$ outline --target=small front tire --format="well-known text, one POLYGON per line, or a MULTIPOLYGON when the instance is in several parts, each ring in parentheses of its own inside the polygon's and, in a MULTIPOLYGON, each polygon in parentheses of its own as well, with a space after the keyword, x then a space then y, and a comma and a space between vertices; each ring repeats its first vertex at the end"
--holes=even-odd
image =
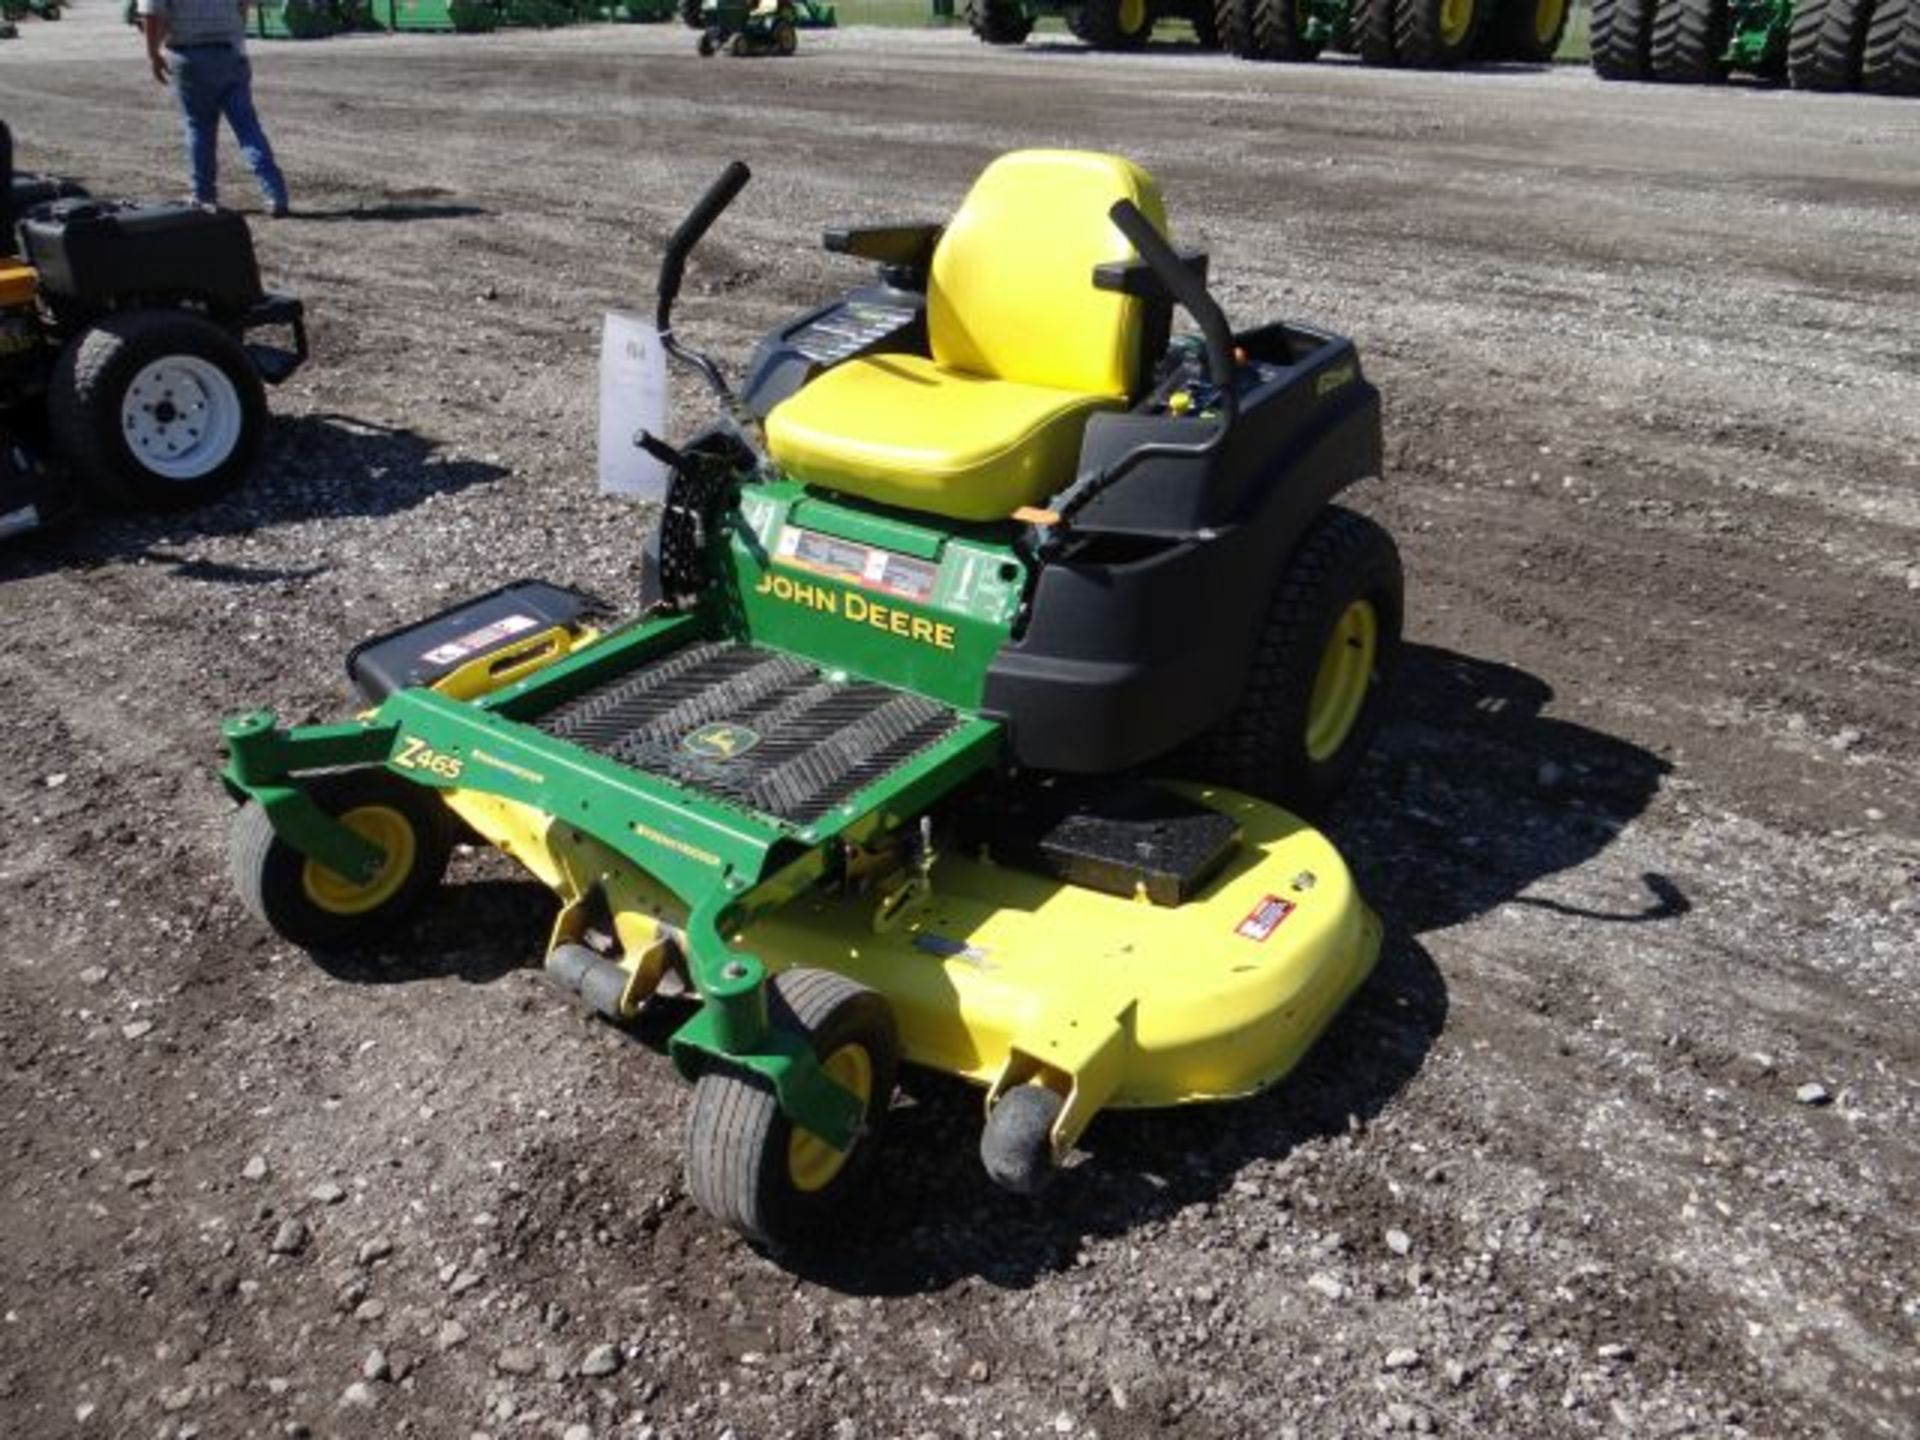
POLYGON ((862 1131, 847 1152, 834 1151, 825 1141, 794 1125, 781 1109, 771 1085, 756 1074, 717 1063, 706 1070, 695 1084, 687 1137, 687 1189, 699 1207, 751 1241, 778 1248, 800 1245, 847 1216, 846 1201, 865 1182, 894 1089, 900 1047, 891 1010, 879 994, 830 971, 800 968, 781 973, 768 984, 769 1019, 774 1026, 807 1040, 828 1076, 863 1099, 867 1111, 862 1131))
POLYGON ((308 785, 308 795, 321 810, 385 851, 388 860, 377 875, 363 881, 343 877, 297 851, 276 833, 263 807, 250 800, 235 815, 229 838, 229 867, 232 880, 246 908, 282 938, 305 949, 321 952, 365 948, 385 941, 440 883, 450 855, 452 827, 445 807, 432 790, 402 780, 383 769, 363 769, 324 775, 308 785))

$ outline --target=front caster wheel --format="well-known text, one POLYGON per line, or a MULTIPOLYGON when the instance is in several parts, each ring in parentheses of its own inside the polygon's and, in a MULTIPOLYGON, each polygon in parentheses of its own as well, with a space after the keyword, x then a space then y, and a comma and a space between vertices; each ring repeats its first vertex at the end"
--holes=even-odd
POLYGON ((432 791, 399 779, 381 768, 340 772, 319 778, 307 790, 317 807, 384 851, 386 861, 375 875, 365 880, 348 879, 303 855, 277 835, 260 804, 250 801, 236 814, 230 834, 229 859, 232 880, 248 910, 286 940, 305 949, 324 951, 367 947, 385 940, 442 880, 451 849, 451 828, 446 810, 432 791))
POLYGON ((750 1240, 777 1247, 799 1244, 848 1216, 844 1204, 868 1173, 893 1091, 899 1050, 893 1013, 881 996, 836 973, 796 968, 772 979, 768 994, 770 1021, 777 1028, 806 1039, 830 1079, 858 1096, 865 1108, 865 1124, 850 1149, 842 1153, 784 1116, 770 1085, 755 1074, 714 1065, 695 1084, 687 1141, 687 1182, 690 1196, 706 1211, 750 1240))
POLYGON ((981 1158, 990 1178, 1001 1187, 1022 1195, 1036 1195, 1054 1176, 1052 1130, 1065 1102, 1057 1092, 1041 1084, 1024 1084, 1004 1092, 991 1111, 981 1138, 981 1158))

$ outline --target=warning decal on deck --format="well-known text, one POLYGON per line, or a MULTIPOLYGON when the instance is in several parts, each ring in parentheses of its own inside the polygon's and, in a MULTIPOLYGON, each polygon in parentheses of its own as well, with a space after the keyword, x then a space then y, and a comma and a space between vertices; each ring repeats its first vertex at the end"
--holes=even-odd
POLYGON ((437 666, 453 664, 498 642, 533 628, 538 622, 531 616, 515 613, 425 652, 422 659, 429 664, 437 666))
POLYGON ((1294 904, 1270 893, 1262 899, 1235 928, 1235 935, 1257 942, 1265 942, 1295 909, 1294 904))

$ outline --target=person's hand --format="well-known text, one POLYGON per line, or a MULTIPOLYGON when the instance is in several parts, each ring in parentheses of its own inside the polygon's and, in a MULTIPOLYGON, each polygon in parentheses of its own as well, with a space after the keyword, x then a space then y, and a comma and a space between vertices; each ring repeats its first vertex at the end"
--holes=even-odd
POLYGON ((149 56, 152 72, 156 83, 164 86, 170 83, 170 67, 163 53, 156 51, 149 56))

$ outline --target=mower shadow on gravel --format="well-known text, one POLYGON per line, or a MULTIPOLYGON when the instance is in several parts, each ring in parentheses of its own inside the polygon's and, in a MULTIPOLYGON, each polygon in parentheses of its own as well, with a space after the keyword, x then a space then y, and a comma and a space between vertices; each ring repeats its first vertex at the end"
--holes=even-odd
POLYGON ((1103 1113, 1082 1143, 1088 1154, 1035 1202, 1004 1194, 987 1182, 976 1157, 979 1093, 961 1084, 909 1071, 905 1103, 893 1113, 858 1248, 781 1258, 800 1275, 859 1296, 925 1293, 971 1278, 1015 1289, 1072 1264, 1088 1236, 1116 1236, 1168 1222, 1229 1192, 1257 1162, 1279 1160, 1300 1145, 1366 1127, 1416 1075, 1447 1024, 1448 988, 1420 936, 1508 904, 1539 906, 1592 923, 1641 923, 1677 917, 1690 907, 1679 887, 1664 874, 1643 875, 1645 890, 1595 910, 1527 893, 1547 877, 1591 860, 1651 801, 1670 765, 1641 746, 1541 713, 1554 694, 1545 682, 1518 669, 1433 647, 1406 648, 1393 715, 1330 831, 1388 926, 1378 968, 1301 1066, 1272 1092, 1243 1102, 1166 1111, 1103 1113))
POLYGON ((81 569, 110 562, 141 561, 170 567, 183 578, 234 584, 265 584, 309 578, 329 568, 326 563, 280 567, 217 559, 194 553, 197 543, 308 521, 382 517, 408 511, 430 498, 497 480, 508 473, 503 466, 467 458, 442 458, 439 441, 413 431, 335 414, 278 418, 270 429, 256 476, 238 492, 199 509, 173 514, 131 514, 89 509, 59 527, 0 544, 0 583, 53 571, 81 569))
POLYGON ((400 202, 353 206, 334 210, 297 210, 293 218, 303 222, 332 223, 348 222, 355 223, 379 222, 398 223, 479 217, 493 213, 482 207, 470 204, 409 202, 400 202))

